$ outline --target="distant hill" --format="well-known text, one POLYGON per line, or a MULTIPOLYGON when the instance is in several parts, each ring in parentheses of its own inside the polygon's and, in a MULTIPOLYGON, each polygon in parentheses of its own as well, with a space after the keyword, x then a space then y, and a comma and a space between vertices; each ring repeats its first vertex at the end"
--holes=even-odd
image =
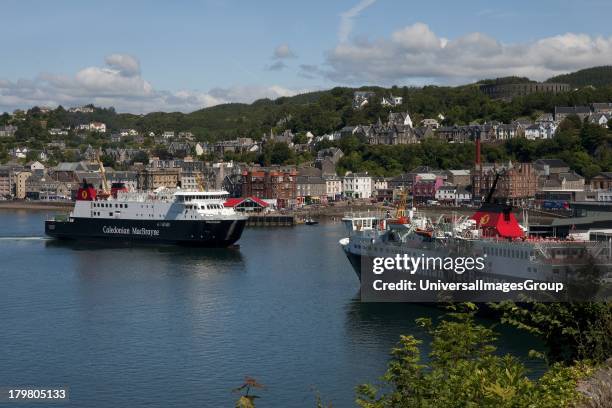
POLYGON ((612 66, 601 66, 580 70, 572 73, 556 76, 548 79, 546 82, 553 82, 568 83, 574 87, 594 86, 595 87, 604 87, 612 85, 612 66))

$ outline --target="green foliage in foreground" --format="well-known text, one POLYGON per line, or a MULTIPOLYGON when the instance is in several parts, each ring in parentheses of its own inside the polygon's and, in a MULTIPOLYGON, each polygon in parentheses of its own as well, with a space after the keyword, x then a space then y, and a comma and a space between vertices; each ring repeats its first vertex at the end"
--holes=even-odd
POLYGON ((471 310, 466 311, 456 310, 448 314, 436 325, 429 319, 418 319, 417 323, 426 329, 432 338, 428 364, 422 362, 419 346, 421 342, 411 336, 402 336, 398 346, 392 350, 392 358, 379 386, 364 384, 357 387, 357 404, 364 408, 407 407, 556 407, 568 406, 578 400, 577 381, 591 373, 592 369, 585 364, 577 364, 571 367, 556 364, 538 380, 530 380, 526 375, 527 369, 516 357, 509 355, 501 356, 494 354, 496 335, 491 329, 475 323, 473 305, 471 310))
POLYGON ((547 358, 549 362, 561 362, 570 363, 577 360, 590 360, 598 363, 603 362, 612 355, 612 303, 591 303, 587 302, 579 303, 532 303, 516 304, 512 302, 504 302, 493 306, 502 313, 502 322, 510 324, 520 329, 525 330, 541 338, 546 344, 548 349, 547 358))

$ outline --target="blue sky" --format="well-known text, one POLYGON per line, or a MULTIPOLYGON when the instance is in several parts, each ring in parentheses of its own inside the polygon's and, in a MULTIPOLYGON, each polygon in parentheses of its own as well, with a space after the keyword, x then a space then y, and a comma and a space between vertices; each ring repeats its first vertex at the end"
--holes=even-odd
POLYGON ((1 6, 2 63, 0 67, 0 111, 39 105, 74 105, 91 102, 102 105, 112 105, 121 111, 141 112, 178 110, 187 111, 230 101, 249 102, 258 97, 273 97, 341 85, 358 86, 368 84, 392 85, 455 84, 482 78, 514 74, 540 79, 559 73, 595 65, 612 64, 612 2, 602 1, 426 1, 355 0, 294 2, 282 1, 106 1, 102 2, 5 0, 1 6))

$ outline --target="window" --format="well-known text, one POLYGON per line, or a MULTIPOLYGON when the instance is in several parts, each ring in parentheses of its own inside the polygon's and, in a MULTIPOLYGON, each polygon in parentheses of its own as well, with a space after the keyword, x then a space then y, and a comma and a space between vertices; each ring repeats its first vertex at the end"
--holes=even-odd
POLYGON ((111 216, 113 216, 113 212, 109 212, 109 216, 113 217, 111 216))

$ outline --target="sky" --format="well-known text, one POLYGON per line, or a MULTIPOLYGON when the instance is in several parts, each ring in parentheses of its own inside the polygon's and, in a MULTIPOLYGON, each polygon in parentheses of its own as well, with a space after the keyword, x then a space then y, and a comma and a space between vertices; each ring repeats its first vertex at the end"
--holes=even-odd
POLYGON ((390 85, 456 85, 481 79, 512 75, 526 76, 538 80, 592 66, 612 64, 612 2, 603 0, 530 0, 498 1, 464 0, 394 1, 390 0, 228 1, 217 0, 181 1, 61 1, 3 0, 0 4, 0 112, 39 106, 78 106, 89 103, 104 107, 112 106, 120 112, 145 113, 156 111, 188 112, 222 103, 249 102, 264 97, 273 98, 337 86, 390 85))

